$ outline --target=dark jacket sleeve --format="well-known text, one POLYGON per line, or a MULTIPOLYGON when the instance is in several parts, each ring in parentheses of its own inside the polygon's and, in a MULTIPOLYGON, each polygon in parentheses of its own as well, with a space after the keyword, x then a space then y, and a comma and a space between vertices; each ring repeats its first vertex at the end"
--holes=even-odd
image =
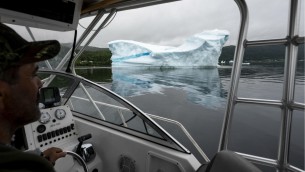
POLYGON ((37 155, 25 152, 6 146, 0 145, 0 172, 55 172, 54 168, 53 168, 52 164, 42 157, 41 157, 37 155))

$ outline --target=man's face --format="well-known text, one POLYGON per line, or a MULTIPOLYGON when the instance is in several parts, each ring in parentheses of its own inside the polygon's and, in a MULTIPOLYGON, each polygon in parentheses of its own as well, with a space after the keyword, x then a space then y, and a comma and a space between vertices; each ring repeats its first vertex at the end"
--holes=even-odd
POLYGON ((9 117, 11 122, 13 122, 16 127, 19 127, 32 122, 38 120, 40 116, 40 112, 38 107, 39 95, 39 89, 41 88, 42 84, 41 80, 38 77, 36 73, 38 69, 37 65, 33 63, 30 64, 22 65, 19 69, 17 74, 18 78, 15 83, 10 85, 10 95, 6 105, 7 109, 10 113, 9 117))

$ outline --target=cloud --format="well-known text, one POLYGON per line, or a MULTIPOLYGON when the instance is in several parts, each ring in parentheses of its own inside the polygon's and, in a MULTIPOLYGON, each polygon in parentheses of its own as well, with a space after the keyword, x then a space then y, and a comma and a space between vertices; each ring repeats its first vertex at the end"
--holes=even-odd
MULTIPOLYGON (((137 41, 152 44, 174 46, 182 44, 185 39, 190 36, 205 30, 219 29, 228 30, 231 36, 225 45, 231 45, 236 44, 240 23, 240 16, 238 7, 234 0, 183 0, 174 2, 125 11, 120 11, 109 25, 99 33, 98 37, 91 42, 91 46, 102 47, 108 47, 107 43, 114 40, 120 40, 124 39, 137 41)), ((285 38, 287 35, 288 21, 289 1, 285 0, 246 0, 249 10, 249 28, 247 38, 249 40, 257 40, 279 38, 285 38)), ((74 33, 72 32, 67 36, 54 32, 51 37, 38 29, 32 29, 35 34, 37 40, 46 39, 57 39, 63 42, 72 42, 74 33)), ((301 5, 300 34, 298 35, 304 36, 304 1, 300 1, 301 5)), ((85 26, 89 24, 93 17, 81 19, 80 23, 85 26)), ((80 36, 83 30, 79 25, 79 29, 78 36, 80 36)), ((29 38, 29 35, 24 36, 29 38)))
MULTIPOLYGON (((217 28, 218 29, 225 29, 232 30, 232 32, 236 32, 236 30, 233 26, 238 22, 238 13, 237 8, 234 3, 227 3, 226 7, 231 7, 229 8, 225 8, 221 11, 217 9, 221 2, 213 3, 203 0, 190 0, 188 1, 181 1, 149 7, 127 11, 119 12, 111 24, 101 32, 101 36, 104 40, 104 44, 110 41, 118 39, 129 39, 152 44, 165 45, 179 45, 188 37, 192 35, 203 31, 217 28), (232 22, 228 22, 230 15, 233 20, 232 22), (231 8, 235 8, 233 14, 231 8)), ((226 2, 228 0, 222 0, 222 2, 226 2)))
MULTIPOLYGON (((230 38, 227 44, 236 44, 239 29, 240 21, 239 11, 237 6, 234 1, 222 0, 213 1, 207 0, 187 0, 180 1, 132 10, 119 12, 114 20, 108 27, 101 31, 99 38, 92 43, 103 47, 107 47, 107 42, 119 39, 125 39, 143 42, 151 44, 166 45, 179 45, 189 36, 206 30, 215 29, 223 29, 227 30, 231 33, 230 38)), ((279 38, 285 38, 287 34, 288 11, 289 7, 289 1, 285 0, 247 0, 249 11, 249 29, 247 38, 250 40, 255 40, 279 38)), ((304 16, 304 4, 301 10, 304 16)), ((301 28, 301 32, 305 30, 301 28)))

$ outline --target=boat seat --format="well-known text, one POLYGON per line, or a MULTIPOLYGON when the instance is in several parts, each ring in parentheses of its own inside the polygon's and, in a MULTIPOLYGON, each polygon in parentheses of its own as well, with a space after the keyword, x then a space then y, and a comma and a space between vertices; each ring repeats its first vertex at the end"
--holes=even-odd
POLYGON ((203 164, 196 172, 244 172, 261 172, 261 170, 257 168, 257 167, 247 160, 241 156, 234 152, 226 150, 217 153, 213 158, 208 164, 203 164))

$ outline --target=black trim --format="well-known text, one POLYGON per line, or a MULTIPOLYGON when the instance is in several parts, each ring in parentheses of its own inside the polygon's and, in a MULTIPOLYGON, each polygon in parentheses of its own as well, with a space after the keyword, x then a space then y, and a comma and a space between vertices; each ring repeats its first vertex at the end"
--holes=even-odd
MULTIPOLYGON (((119 129, 117 128, 116 127, 119 127, 120 127, 106 121, 98 121, 100 122, 95 121, 82 117, 81 116, 76 114, 76 115, 74 114, 73 115, 75 118, 79 118, 87 121, 90 122, 97 124, 110 129, 114 129, 113 130, 121 132, 131 136, 145 140, 158 145, 169 148, 176 151, 187 154, 193 154, 190 152, 185 152, 178 149, 176 149, 172 147, 162 144, 159 143, 142 137, 136 135, 119 129), (105 122, 111 125, 117 126, 115 127, 113 127, 103 124, 101 123, 104 122, 105 122)), ((146 135, 147 136, 152 137, 156 138, 155 137, 150 135, 146 135)), ((81 113, 73 111, 72 112, 81 114, 81 113)), ((131 129, 125 128, 123 129, 127 129, 129 130, 131 129)), ((157 138, 158 139, 162 140, 163 139, 157 138)), ((138 132, 141 134, 144 134, 142 133, 138 132)), ((132 129, 131 131, 133 131, 132 129)), ((166 141, 165 139, 164 141, 166 141)))
POLYGON ((75 30, 74 37, 74 39, 72 49, 71 56, 69 60, 69 62, 67 66, 66 71, 68 73, 72 73, 71 69, 71 65, 74 58, 74 55, 76 43, 77 34, 77 30, 75 30))
MULTIPOLYGON (((144 134, 146 136, 151 136, 151 137, 165 141, 167 141, 166 139, 161 137, 157 137, 153 135, 151 135, 147 132, 147 133, 139 131, 139 130, 132 129, 132 128, 123 127, 121 126, 123 125, 121 125, 114 123, 111 122, 106 120, 102 120, 98 118, 91 116, 85 114, 78 111, 72 110, 71 110, 72 112, 77 113, 83 116, 84 116, 88 117, 82 119, 88 120, 92 122, 96 122, 94 123, 100 124, 100 123, 93 121, 94 120, 99 120, 99 122, 103 123, 104 122, 110 125, 113 125, 118 127, 122 127, 125 131, 126 130, 129 130, 133 132, 138 132, 136 133, 144 134), (88 118, 90 118, 94 119, 93 120, 87 119, 88 118)), ((143 120, 142 118, 143 123, 148 124, 143 120)), ((147 129, 145 130, 147 131, 147 129)), ((146 126, 145 127, 146 129, 146 126)))
MULTIPOLYGON (((131 118, 124 122, 127 123, 133 119, 137 116, 134 112, 133 114, 134 114, 131 118)), ((122 124, 117 124, 120 126, 121 126, 125 123, 120 123, 122 124)))

